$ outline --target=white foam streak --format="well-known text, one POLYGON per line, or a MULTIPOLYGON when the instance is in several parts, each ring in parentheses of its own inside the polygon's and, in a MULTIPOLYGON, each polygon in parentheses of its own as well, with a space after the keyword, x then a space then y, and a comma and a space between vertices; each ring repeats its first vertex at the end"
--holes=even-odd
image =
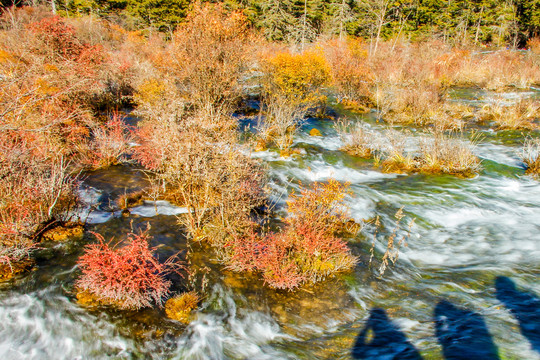
POLYGON ((220 311, 209 313, 200 313, 197 319, 191 323, 178 343, 177 359, 215 360, 232 358, 267 359, 277 359, 290 358, 268 344, 271 342, 291 338, 281 332, 279 326, 269 315, 253 311, 249 312, 238 311, 231 294, 219 286, 215 286, 211 298, 207 301, 206 306, 218 306, 220 311))
POLYGON ((53 293, 56 288, 50 287, 46 290, 25 295, 13 294, 8 298, 0 299, 0 356, 3 360, 28 359, 79 359, 88 358, 99 359, 112 357, 117 358, 129 358, 129 350, 134 345, 128 340, 119 336, 115 327, 111 324, 95 317, 73 304, 66 297, 53 293))
POLYGON ((158 215, 168 215, 170 216, 184 214, 190 211, 185 207, 180 207, 173 205, 167 201, 159 200, 157 201, 145 201, 144 204, 130 209, 130 213, 133 215, 136 215, 144 217, 150 217, 158 215))

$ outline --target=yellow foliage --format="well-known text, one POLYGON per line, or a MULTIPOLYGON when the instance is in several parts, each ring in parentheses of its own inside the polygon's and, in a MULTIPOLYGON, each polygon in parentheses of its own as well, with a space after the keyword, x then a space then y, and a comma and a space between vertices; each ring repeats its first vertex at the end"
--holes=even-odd
POLYGON ((364 42, 362 38, 349 38, 347 42, 347 46, 351 56, 358 59, 366 60, 368 56, 368 52, 364 42))
POLYGON ((320 88, 330 82, 330 68, 322 52, 316 51, 308 51, 298 54, 292 54, 288 52, 281 52, 265 60, 265 71, 267 75, 267 80, 266 89, 269 95, 285 96, 291 103, 300 104, 308 104, 320 101, 324 98, 320 93, 320 88))
POLYGON ((167 85, 161 80, 154 78, 145 81, 136 89, 135 98, 136 102, 140 104, 155 104, 161 102, 167 93, 168 89, 167 85))
POLYGON ((192 310, 196 308, 200 300, 199 295, 193 291, 189 291, 191 292, 184 293, 179 296, 170 299, 166 302, 165 307, 165 311, 168 317, 172 319, 185 323, 189 323, 189 315, 192 310))
POLYGON ((35 84, 39 93, 44 95, 48 95, 50 96, 56 94, 56 93, 61 90, 57 87, 50 84, 47 80, 40 78, 38 78, 35 82, 35 84))
POLYGON ((8 62, 13 60, 13 55, 10 53, 6 51, 2 50, 0 50, 0 63, 8 62))
POLYGON ((127 35, 127 42, 130 43, 137 45, 143 45, 147 42, 146 37, 145 37, 143 32, 139 30, 140 31, 130 31, 127 35))
POLYGON ((46 64, 45 63, 44 68, 47 72, 51 72, 58 73, 60 71, 56 65, 52 64, 46 64))
POLYGON ((0 282, 9 280, 15 276, 19 274, 23 273, 31 269, 34 264, 34 260, 30 259, 25 259, 16 262, 12 262, 9 264, 0 264, 0 282))
POLYGON ((293 193, 287 202, 289 215, 288 220, 291 224, 297 222, 304 222, 323 225, 328 232, 334 234, 343 230, 344 224, 351 220, 348 216, 344 202, 345 197, 351 192, 348 190, 349 184, 342 184, 332 178, 326 183, 319 183, 315 182, 310 188, 303 188, 299 195, 293 193))

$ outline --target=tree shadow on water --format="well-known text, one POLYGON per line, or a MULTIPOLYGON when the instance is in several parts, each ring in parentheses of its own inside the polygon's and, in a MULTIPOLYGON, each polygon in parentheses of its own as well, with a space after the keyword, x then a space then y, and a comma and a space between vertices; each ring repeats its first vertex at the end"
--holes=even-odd
POLYGON ((519 322, 521 333, 528 339, 532 346, 536 351, 540 352, 540 298, 532 294, 517 290, 514 282, 509 277, 500 276, 496 278, 495 286, 496 288, 496 296, 498 300, 504 304, 519 322))
POLYGON ((465 360, 476 359, 491 360, 499 359, 498 351, 492 340, 485 323, 481 316, 474 312, 464 309, 459 308, 444 299, 438 303, 435 309, 435 325, 437 338, 443 349, 443 354, 446 360, 465 360))
POLYGON ((407 340, 405 336, 390 320, 383 309, 376 308, 371 310, 369 318, 365 327, 358 336, 352 351, 352 355, 353 359, 376 359, 399 360, 422 360, 421 356, 412 344, 407 340))

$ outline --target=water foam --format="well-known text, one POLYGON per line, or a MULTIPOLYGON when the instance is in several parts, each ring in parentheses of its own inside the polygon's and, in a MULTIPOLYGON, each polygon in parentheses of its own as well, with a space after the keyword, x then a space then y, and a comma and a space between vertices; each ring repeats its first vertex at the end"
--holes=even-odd
POLYGON ((7 298, 0 298, 0 357, 5 360, 26 359, 77 359, 130 358, 134 345, 131 341, 119 336, 115 326, 99 317, 94 316, 72 303, 64 296, 58 294, 58 286, 51 286, 44 290, 25 294, 13 293, 7 298))
POLYGON ((203 306, 215 308, 211 313, 199 313, 197 317, 188 327, 185 334, 178 341, 178 351, 175 358, 204 360, 214 360, 234 358, 264 359, 287 359, 292 358, 275 347, 270 343, 292 338, 281 332, 279 326, 271 316, 260 312, 238 309, 231 293, 217 284, 213 289, 210 297, 203 306))

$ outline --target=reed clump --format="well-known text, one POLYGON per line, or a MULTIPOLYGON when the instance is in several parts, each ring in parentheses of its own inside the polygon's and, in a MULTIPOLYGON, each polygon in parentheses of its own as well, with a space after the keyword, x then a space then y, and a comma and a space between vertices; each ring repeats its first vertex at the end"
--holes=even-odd
POLYGON ((528 138, 525 142, 521 155, 521 159, 522 159, 526 166, 526 172, 529 174, 540 175, 540 139, 536 138, 528 138))
POLYGON ((501 99, 489 104, 484 105, 480 111, 480 120, 485 121, 491 121, 495 123, 500 130, 533 130, 538 128, 538 120, 540 116, 540 102, 533 99, 523 99, 523 98, 513 102, 505 101, 501 99))

